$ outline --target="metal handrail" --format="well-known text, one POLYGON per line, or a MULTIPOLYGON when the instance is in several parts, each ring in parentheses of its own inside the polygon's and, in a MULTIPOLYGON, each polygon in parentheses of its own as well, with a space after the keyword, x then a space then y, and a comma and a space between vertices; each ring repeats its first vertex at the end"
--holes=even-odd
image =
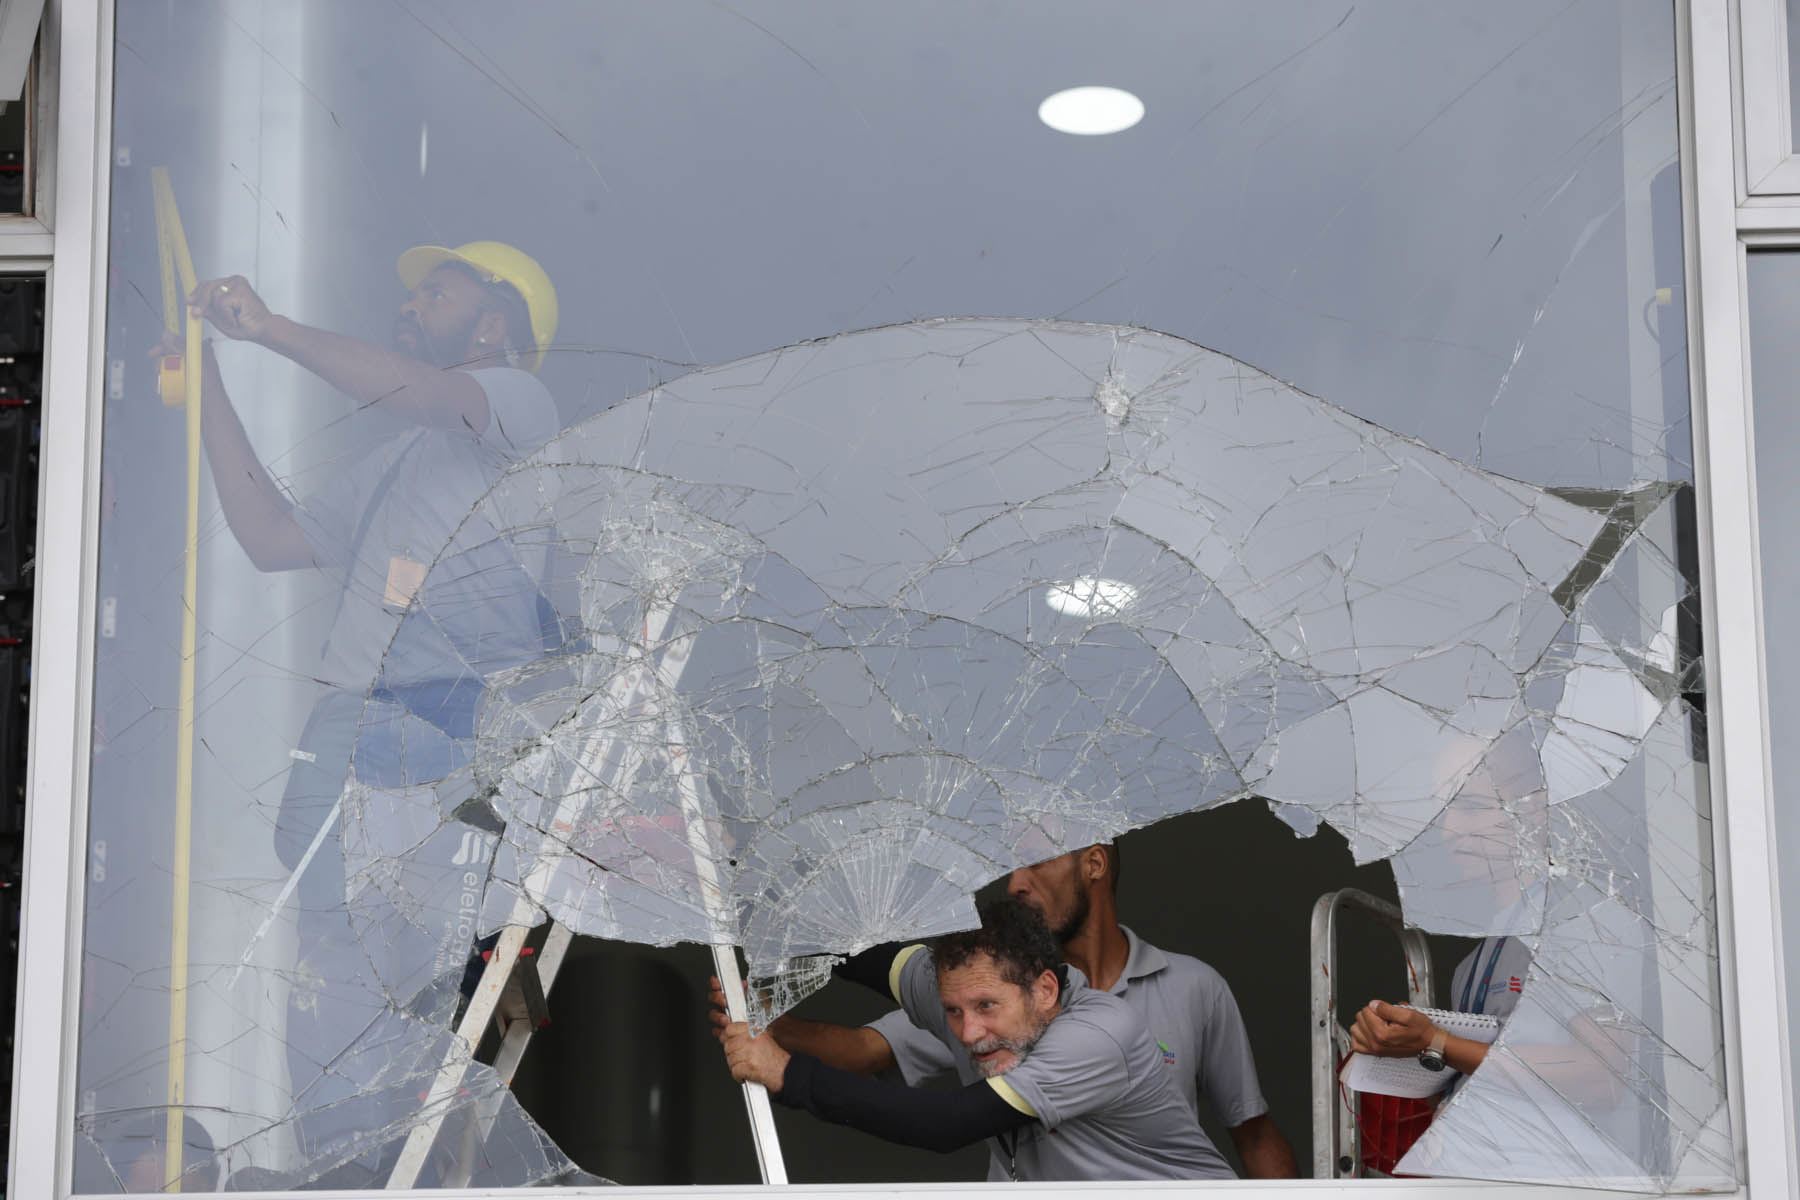
POLYGON ((1432 965, 1427 941, 1422 930, 1407 926, 1400 907, 1364 891, 1350 888, 1324 894, 1315 904, 1311 919, 1311 947, 1313 1174, 1315 1178, 1361 1177, 1360 1133, 1355 1118, 1355 1098, 1348 1104, 1338 1104, 1337 1064, 1349 1050, 1349 1032, 1337 1022, 1337 925, 1339 912, 1347 906, 1363 911, 1391 929, 1400 941, 1408 976, 1408 1002, 1417 1007, 1430 1007, 1434 996, 1432 965))

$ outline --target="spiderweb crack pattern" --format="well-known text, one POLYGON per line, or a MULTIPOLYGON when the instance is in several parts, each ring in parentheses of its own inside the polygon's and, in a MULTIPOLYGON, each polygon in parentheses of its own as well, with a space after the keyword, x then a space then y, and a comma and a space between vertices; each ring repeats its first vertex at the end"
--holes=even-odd
POLYGON ((972 892, 1006 870, 1176 815, 1255 795, 1303 834, 1326 822, 1345 834, 1358 861, 1391 860, 1410 922, 1441 933, 1520 935, 1535 955, 1524 1001, 1485 1069, 1460 1090, 1403 1170, 1647 1189, 1730 1186, 1707 801, 1691 698, 1700 678, 1693 588, 1677 564, 1679 489, 1557 494, 1464 465, 1215 352, 1147 330, 1042 321, 935 320, 863 331, 696 372, 589 419, 506 472, 437 559, 412 616, 439 629, 484 688, 474 729, 455 754, 387 742, 413 820, 380 819, 386 843, 362 857, 355 884, 407 906, 404 863, 462 813, 498 831, 482 909, 486 928, 549 916, 580 933, 663 945, 685 941, 742 947, 761 1023, 822 985, 840 955, 973 924, 972 892), (561 629, 560 650, 525 663, 483 660, 480 580, 440 581, 498 539, 526 563, 561 629))

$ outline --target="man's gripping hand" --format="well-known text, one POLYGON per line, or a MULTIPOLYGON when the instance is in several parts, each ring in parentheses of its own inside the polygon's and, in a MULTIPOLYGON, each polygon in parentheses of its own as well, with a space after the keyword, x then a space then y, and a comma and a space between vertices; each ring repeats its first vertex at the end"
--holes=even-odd
POLYGON ((709 1006, 708 1017, 714 1037, 724 1044, 726 1031, 732 1023, 720 979, 716 976, 709 978, 709 1006))
POLYGON ((201 282, 188 298, 191 312, 206 319, 224 336, 237 340, 260 340, 275 317, 243 276, 234 276, 201 282))
POLYGON ((1350 1032, 1352 1049, 1356 1052, 1381 1057, 1414 1057, 1429 1047, 1436 1027, 1423 1012, 1412 1008, 1373 1000, 1358 1012, 1350 1032))
POLYGON ((769 1033, 753 1037, 745 1023, 731 1022, 717 1032, 724 1050, 728 1067, 733 1078, 739 1082, 762 1084, 771 1095, 777 1095, 781 1090, 790 1055, 769 1033))

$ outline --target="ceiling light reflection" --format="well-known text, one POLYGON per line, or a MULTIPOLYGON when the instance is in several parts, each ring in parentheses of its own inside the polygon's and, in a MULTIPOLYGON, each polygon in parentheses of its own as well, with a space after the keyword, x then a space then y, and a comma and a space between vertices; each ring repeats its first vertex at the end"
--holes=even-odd
POLYGON ((1137 124, 1145 114, 1145 105, 1135 94, 1116 88, 1101 86, 1083 86, 1060 91, 1046 98, 1039 106, 1038 115, 1041 121, 1052 129, 1073 135, 1092 136, 1121 132, 1137 124))
POLYGON ((1118 615, 1137 601, 1137 589, 1125 582, 1094 577, 1079 577, 1071 582, 1050 585, 1046 590, 1045 599, 1052 609, 1063 615, 1079 617, 1110 618, 1118 615))

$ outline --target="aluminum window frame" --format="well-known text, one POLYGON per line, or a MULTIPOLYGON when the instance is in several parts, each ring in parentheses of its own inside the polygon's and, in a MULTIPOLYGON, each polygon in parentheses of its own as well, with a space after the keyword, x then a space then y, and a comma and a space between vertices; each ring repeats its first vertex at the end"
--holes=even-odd
POLYGON ((56 163, 55 117, 60 75, 52 29, 53 7, 47 7, 32 63, 28 69, 22 103, 29 106, 25 124, 26 213, 0 213, 0 268, 13 273, 20 262, 33 263, 31 270, 48 271, 52 253, 56 163))
POLYGON ((1800 1031, 1787 1028, 1788 968, 1784 965, 1774 813, 1756 486, 1747 290, 1748 254, 1759 248, 1800 247, 1800 160, 1790 149, 1785 0, 1696 0, 1689 20, 1694 184, 1688 253, 1700 503, 1716 827, 1720 846, 1722 916, 1729 952, 1727 1021, 1737 1127, 1749 1191, 1756 1196, 1791 1194, 1800 1177, 1795 1079, 1790 1076, 1788 1046, 1800 1031))
MULTIPOLYGON (((71 1193, 97 567, 114 0, 49 0, 40 45, 39 114, 54 109, 55 121, 39 120, 37 217, 0 218, 0 270, 48 272, 29 790, 9 1194, 65 1200, 71 1193)), ((1707 655, 1708 715, 1720 901, 1719 932, 1732 1118, 1745 1172, 1737 1196, 1784 1197, 1796 1183, 1793 1097, 1783 1055, 1766 1051, 1786 1044, 1772 821, 1757 552, 1744 271, 1750 246, 1800 246, 1800 205, 1746 204, 1749 155, 1738 131, 1785 117, 1762 92, 1752 104, 1738 85, 1739 11, 1761 20, 1775 0, 1675 0, 1690 352, 1707 655)), ((1559 1186, 1426 1181, 1306 1181, 1154 1186, 1162 1194, 1297 1200, 1349 1194, 1443 1200, 1477 1194, 1533 1200, 1621 1195, 1559 1186)), ((979 1185, 793 1187, 811 1197, 894 1196, 925 1191, 948 1199, 992 1193, 979 1185)), ((1037 1197, 1116 1193, 1118 1184, 1010 1186, 1009 1194, 1037 1197)), ((558 1189, 554 1195, 694 1194, 691 1188, 558 1189)), ((490 1188, 391 1193, 456 1200, 516 1195, 490 1188)), ((767 1189, 746 1184, 711 1192, 757 1194, 767 1189)), ((342 1198, 375 1193, 258 1193, 342 1198)))
POLYGON ((0 268, 44 271, 48 277, 45 338, 31 708, 13 1103, 8 1195, 66 1196, 73 1122, 75 990, 80 922, 80 857, 86 806, 71 799, 85 794, 89 655, 82 648, 92 627, 92 571, 97 539, 99 389, 106 197, 99 186, 110 118, 110 0, 49 0, 40 30, 36 216, 0 221, 0 268), (53 229, 62 227, 62 253, 55 254, 53 229), (73 664, 74 669, 48 670, 48 664, 73 664))

